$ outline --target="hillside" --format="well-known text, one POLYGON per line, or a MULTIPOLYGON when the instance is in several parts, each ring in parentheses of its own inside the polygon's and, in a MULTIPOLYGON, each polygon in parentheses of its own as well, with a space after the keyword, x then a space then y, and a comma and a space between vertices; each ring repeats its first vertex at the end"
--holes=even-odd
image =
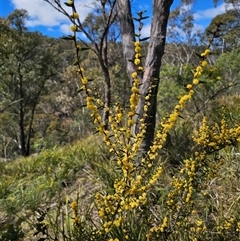
MULTIPOLYGON (((93 136, 75 143, 58 149, 58 147, 44 151, 37 155, 25 158, 20 158, 8 163, 1 163, 0 174, 0 241, 15 240, 77 240, 78 235, 74 233, 72 204, 76 199, 79 204, 80 219, 85 219, 85 215, 91 215, 92 220, 96 219, 96 207, 94 203, 94 197, 98 190, 100 192, 105 185, 111 186, 112 178, 111 172, 115 169, 109 159, 110 157, 106 149, 103 148, 101 140, 97 136, 93 136)), ((240 148, 231 148, 221 151, 221 157, 225 160, 219 167, 218 174, 202 191, 206 192, 204 201, 200 199, 196 201, 195 211, 197 210, 196 216, 203 214, 206 227, 211 227, 211 223, 216 222, 221 223, 226 217, 229 221, 234 213, 238 217, 240 216, 235 212, 239 212, 240 178, 239 173, 240 167, 239 156, 240 148)), ((173 179, 173 173, 178 172, 178 168, 176 169, 171 167, 165 162, 163 173, 160 179, 156 184, 152 193, 154 200, 150 209, 154 209, 154 215, 160 216, 162 203, 173 179)), ((237 240, 239 232, 234 232, 231 225, 238 224, 238 220, 234 219, 232 223, 226 230, 226 238, 223 240, 237 240)))

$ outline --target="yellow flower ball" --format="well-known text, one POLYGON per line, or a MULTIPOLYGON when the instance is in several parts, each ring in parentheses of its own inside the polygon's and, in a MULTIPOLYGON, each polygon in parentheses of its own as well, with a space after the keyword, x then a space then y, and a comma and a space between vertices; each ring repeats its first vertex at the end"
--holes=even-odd
POLYGON ((196 71, 197 72, 201 72, 202 71, 202 67, 201 66, 197 66, 196 71))
POLYGON ((141 51, 141 47, 137 46, 136 48, 135 46, 135 51, 136 53, 140 53, 141 51))
POLYGON ((80 69, 79 67, 78 73, 84 73, 84 69, 81 67, 80 69))
POLYGON ((201 66, 204 67, 207 65, 207 61, 203 60, 205 61, 202 61, 201 66))
POLYGON ((138 75, 137 72, 133 72, 132 75, 133 80, 134 79, 137 78, 138 75))
POLYGON ((135 59, 141 58, 141 54, 140 53, 136 53, 135 55, 135 59))
POLYGON ((207 48, 204 53, 205 55, 205 56, 209 54, 210 52, 209 48, 208 50, 207 48))
POLYGON ((70 28, 70 29, 72 32, 76 32, 77 30, 77 26, 76 25, 72 25, 70 28))
POLYGON ((145 98, 146 101, 147 99, 147 102, 150 98, 150 96, 148 94, 145 98))
POLYGON ((134 62, 135 65, 139 65, 141 63, 140 59, 135 59, 134 62))
POLYGON ((190 90, 189 93, 190 97, 191 96, 194 94, 194 90, 190 90))
POLYGON ((199 84, 199 80, 197 79, 193 79, 193 84, 195 85, 199 84))
POLYGON ((88 83, 88 79, 85 77, 84 77, 81 79, 82 83, 82 84, 86 85, 88 83))
POLYGON ((128 122, 128 126, 133 126, 134 125, 134 121, 131 119, 129 119, 128 122))
POLYGON ((71 203, 71 207, 74 211, 77 207, 77 202, 75 201, 74 201, 71 203))
POLYGON ((134 44, 135 47, 140 47, 140 42, 138 41, 137 40, 134 44))
POLYGON ((132 92, 135 93, 139 93, 139 89, 138 88, 133 86, 132 88, 132 92))
POLYGON ((79 14, 76 12, 71 15, 69 16, 74 19, 78 19, 79 18, 79 14))

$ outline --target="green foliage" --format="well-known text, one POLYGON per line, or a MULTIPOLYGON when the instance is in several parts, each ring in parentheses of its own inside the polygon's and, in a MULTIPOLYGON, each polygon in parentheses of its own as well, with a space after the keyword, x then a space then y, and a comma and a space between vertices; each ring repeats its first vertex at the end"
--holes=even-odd
POLYGON ((2 239, 8 235, 20 235, 24 230, 24 234, 32 235, 30 231, 36 229, 35 225, 37 221, 34 217, 37 213, 48 209, 53 215, 56 205, 64 202, 67 194, 72 192, 72 188, 77 188, 85 183, 90 177, 87 169, 96 162, 103 162, 107 156, 104 156, 104 149, 100 147, 100 143, 97 139, 89 138, 84 141, 69 145, 64 148, 57 148, 50 150, 46 150, 36 157, 22 158, 9 163, 1 163, 0 176, 0 209, 1 217, 0 222, 5 225, 0 226, 0 237, 2 239), (12 224, 12 220, 19 225, 16 227, 12 224))
POLYGON ((179 73, 179 68, 172 65, 165 64, 162 68, 160 73, 161 83, 159 87, 158 98, 158 109, 159 119, 161 120, 164 116, 169 114, 170 112, 175 106, 178 101, 179 97, 185 93, 186 91, 185 85, 186 85, 187 80, 184 80, 182 76, 179 73), (167 105, 164 103, 168 103, 167 105))
POLYGON ((226 51, 234 50, 235 48, 239 47, 239 38, 240 28, 239 30, 240 19, 239 10, 236 8, 232 8, 234 9, 229 10, 225 13, 218 15, 212 20, 210 24, 206 29, 206 33, 209 37, 209 34, 216 29, 216 24, 221 23, 222 23, 221 28, 218 34, 218 39, 214 42, 216 51, 218 49, 225 52, 226 51))
MULTIPOLYGON (((15 12, 9 15, 6 21, 1 21, 2 28, 5 29, 3 37, 6 41, 1 41, 1 55, 5 58, 2 58, 0 77, 3 81, 1 83, 1 92, 0 99, 4 117, 10 119, 12 124, 7 127, 3 124, 1 126, 4 132, 4 138, 9 140, 6 145, 10 144, 12 153, 19 153, 26 156, 30 154, 31 141, 36 110, 40 100, 40 96, 46 91, 45 86, 46 82, 48 81, 56 75, 56 67, 59 63, 51 47, 51 40, 44 38, 41 34, 28 32, 24 24, 26 17, 26 11, 22 10, 16 10, 15 12)), ((5 151, 5 158, 11 157, 8 152, 5 151)))

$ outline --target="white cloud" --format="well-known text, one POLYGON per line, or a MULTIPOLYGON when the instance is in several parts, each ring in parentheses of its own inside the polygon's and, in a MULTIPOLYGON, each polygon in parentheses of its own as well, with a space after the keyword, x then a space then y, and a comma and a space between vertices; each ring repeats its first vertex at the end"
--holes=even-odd
POLYGON ((25 9, 27 10, 30 17, 30 18, 27 22, 27 26, 31 27, 40 26, 54 26, 58 25, 62 20, 63 22, 65 18, 62 14, 55 10, 47 3, 42 0, 32 0, 30 5, 28 0, 12 0, 12 2, 15 8, 21 9, 25 9))
MULTIPOLYGON (((150 5, 146 4, 142 5, 141 3, 140 5, 138 5, 139 10, 138 11, 148 11, 150 7, 150 5)), ((146 12, 146 13, 147 13, 148 12, 146 12)))
MULTIPOLYGON (((43 0, 11 0, 11 1, 15 8, 21 9, 25 9, 27 10, 30 17, 26 23, 27 27, 38 27, 36 26, 52 27, 59 26, 59 27, 63 32, 64 33, 69 33, 69 28, 70 22, 66 16, 56 10, 48 3, 43 0), (68 31, 67 29, 68 26, 68 31)), ((88 14, 92 11, 92 0, 76 0, 75 5, 80 16, 81 21, 83 21, 88 14)), ((69 7, 65 6, 64 1, 65 0, 61 0, 62 6, 64 6, 64 8, 67 12, 71 11, 69 7)))
MULTIPOLYGON (((215 8, 211 8, 204 10, 198 11, 195 13, 194 14, 194 19, 197 21, 205 19, 212 19, 218 15, 223 13, 226 12, 226 7, 227 7, 225 3, 222 3, 222 4, 218 6, 215 8)), ((229 9, 233 6, 229 6, 228 4, 228 9, 229 9)))
POLYGON ((141 31, 141 36, 142 38, 146 37, 150 37, 151 24, 150 23, 145 25, 144 25, 141 31))
POLYGON ((69 35, 70 33, 70 24, 62 24, 60 27, 61 32, 65 35, 69 35))

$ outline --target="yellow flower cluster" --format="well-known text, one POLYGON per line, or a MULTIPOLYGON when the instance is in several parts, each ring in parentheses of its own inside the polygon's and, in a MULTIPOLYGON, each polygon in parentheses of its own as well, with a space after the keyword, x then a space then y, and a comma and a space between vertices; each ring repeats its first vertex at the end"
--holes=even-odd
POLYGON ((184 207, 183 203, 188 204, 186 203, 191 203, 191 200, 194 189, 193 183, 195 179, 197 169, 200 164, 201 160, 204 159, 204 156, 200 156, 195 159, 196 160, 190 159, 185 160, 183 168, 179 172, 184 175, 184 177, 180 176, 181 177, 173 177, 173 182, 172 180, 171 185, 173 188, 168 194, 168 199, 166 203, 168 205, 170 212, 171 212, 176 209, 179 211, 180 209, 184 208, 184 207), (178 205, 180 201, 181 205, 178 205))
POLYGON ((205 118, 204 116, 203 121, 199 131, 195 131, 194 136, 193 134, 193 139, 198 145, 203 147, 206 151, 210 153, 210 152, 219 150, 227 146, 234 145, 238 142, 240 141, 240 127, 238 126, 231 128, 229 128, 226 122, 225 117, 224 115, 219 126, 216 122, 211 128, 208 124, 206 116, 205 118))
POLYGON ((131 185, 131 189, 126 190, 128 187, 123 179, 116 183, 114 185, 116 191, 114 194, 102 195, 100 193, 96 194, 95 198, 98 208, 98 212, 99 216, 103 221, 103 225, 102 229, 103 229, 105 233, 109 233, 113 227, 119 227, 124 220, 124 213, 130 210, 138 208, 141 205, 146 205, 147 195, 144 191, 140 195, 136 195, 137 191, 138 179, 142 179, 138 176, 136 183, 131 185))
POLYGON ((134 43, 135 47, 135 55, 134 64, 136 65, 140 65, 141 63, 141 46, 139 41, 137 41, 134 43))
MULTIPOLYGON (((169 208, 168 215, 171 216, 171 213, 185 213, 193 207, 194 203, 192 199, 193 194, 203 180, 207 181, 215 177, 216 177, 216 170, 223 164, 224 160, 217 158, 214 163, 207 159, 207 155, 210 150, 210 155, 213 150, 218 150, 228 145, 233 144, 240 141, 240 127, 230 128, 228 127, 224 118, 223 119, 220 126, 216 125, 211 128, 208 124, 206 118, 204 118, 203 123, 196 135, 192 138, 198 143, 201 149, 199 147, 200 152, 195 152, 195 158, 191 158, 184 161, 184 165, 181 170, 178 177, 173 177, 173 180, 171 184, 172 190, 168 193, 168 197, 167 204, 169 208), (199 181, 199 175, 203 176, 199 181)), ((192 237, 195 237, 206 230, 206 227, 201 219, 197 219, 194 225, 190 229, 192 237)), ((222 223, 217 227, 218 233, 222 233, 224 231, 234 227, 235 228, 233 219, 228 219, 222 223)), ((186 221, 176 221, 177 227, 184 226, 184 223, 189 223, 189 221, 184 222, 186 221)), ((198 238, 193 238, 196 240, 198 238)))
POLYGON ((205 57, 210 54, 210 50, 207 48, 202 54, 201 52, 201 56, 204 57, 205 57))
POLYGON ((196 240, 197 241, 200 234, 201 236, 203 233, 207 228, 204 223, 202 219, 196 219, 194 223, 192 225, 189 230, 190 230, 189 235, 190 240, 194 240, 194 241, 196 240))
POLYGON ((138 192, 146 191, 150 189, 156 182, 158 180, 162 173, 162 169, 163 170, 161 166, 159 166, 154 173, 150 176, 149 181, 146 185, 143 186, 138 189, 138 192))
POLYGON ((231 218, 226 219, 217 226, 217 232, 220 234, 224 232, 222 231, 226 231, 232 228, 233 228, 236 218, 235 217, 231 217, 231 218))
MULTIPOLYGON (((178 178, 174 177, 172 184, 173 189, 168 193, 168 197, 167 204, 169 208, 169 214, 175 209, 179 210, 186 208, 181 204, 185 203, 186 205, 191 203, 192 196, 194 191, 194 183, 197 167, 196 162, 198 158, 200 161, 199 165, 201 165, 201 160, 203 160, 205 156, 204 154, 200 154, 195 160, 191 159, 185 161, 185 165, 181 171, 185 176, 184 178, 178 178)), ((160 130, 156 133, 156 137, 151 147, 147 154, 147 158, 143 158, 142 163, 146 163, 150 168, 152 165, 152 161, 154 161, 158 154, 158 150, 161 149, 166 140, 168 132, 175 124, 180 114, 181 109, 185 108, 185 103, 192 98, 193 93, 194 95, 193 85, 199 85, 199 78, 202 74, 203 68, 207 64, 204 62, 200 62, 200 64, 195 70, 193 82, 187 86, 188 92, 187 94, 181 97, 178 103, 175 107, 173 112, 162 122, 160 130)), ((160 166, 156 173, 152 175, 147 185, 142 186, 138 191, 145 191, 149 189, 156 181, 160 177, 162 170, 160 166)), ((163 221, 162 225, 153 227, 147 235, 148 240, 154 233, 163 232, 167 226, 167 215, 163 221)), ((136 78, 136 73, 132 76, 136 78)), ((207 50, 205 54, 209 54, 207 50)), ((201 229, 199 226, 197 230, 201 229)))
POLYGON ((78 28, 75 22, 76 19, 79 19, 79 15, 76 11, 75 13, 74 2, 73 0, 70 0, 64 4, 68 5, 66 6, 72 7, 73 13, 74 14, 69 15, 69 18, 71 18, 73 23, 72 27, 71 25, 70 27, 70 31, 73 32, 74 32, 74 36, 75 36, 75 32, 79 29, 78 28))
POLYGON ((141 46, 139 41, 137 41, 134 43, 135 47, 135 56, 134 63, 136 66, 136 72, 135 70, 132 74, 133 81, 132 82, 132 93, 130 98, 130 102, 131 116, 133 117, 135 114, 136 107, 138 103, 140 90, 139 91, 139 87, 140 81, 138 77, 139 73, 143 71, 143 69, 141 65, 141 46))
POLYGON ((71 204, 71 208, 73 212, 73 219, 72 217, 73 225, 77 228, 79 228, 81 225, 81 220, 79 216, 78 218, 78 205, 76 201, 73 201, 71 204))
POLYGON ((146 237, 148 241, 152 239, 151 238, 153 235, 158 233, 161 232, 163 233, 167 227, 168 225, 168 218, 166 217, 164 217, 162 224, 159 226, 152 227, 149 231, 149 232, 146 236, 146 237))
POLYGON ((236 231, 239 232, 240 232, 240 222, 237 222, 237 224, 236 231))

